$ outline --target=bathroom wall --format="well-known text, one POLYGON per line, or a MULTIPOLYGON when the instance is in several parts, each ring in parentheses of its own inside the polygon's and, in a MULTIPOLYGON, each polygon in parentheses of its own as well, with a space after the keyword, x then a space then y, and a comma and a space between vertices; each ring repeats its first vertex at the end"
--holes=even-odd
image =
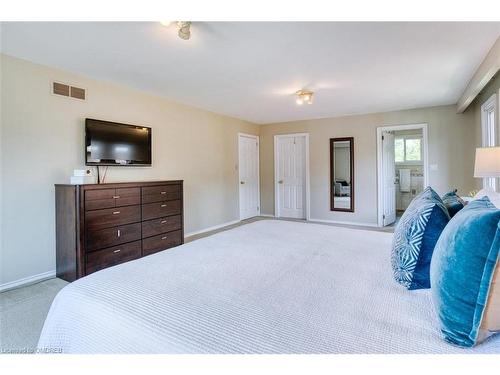
MULTIPOLYGON (((400 170, 405 169, 410 169, 410 191, 403 192, 402 193, 399 182, 396 187, 396 209, 399 211, 405 211, 412 199, 422 191, 424 187, 423 169, 423 162, 417 164, 413 163, 396 163, 396 180, 400 182, 400 170)), ((402 136, 418 136, 422 137, 422 130, 406 130, 404 131, 395 131, 394 133, 395 137, 402 136)))

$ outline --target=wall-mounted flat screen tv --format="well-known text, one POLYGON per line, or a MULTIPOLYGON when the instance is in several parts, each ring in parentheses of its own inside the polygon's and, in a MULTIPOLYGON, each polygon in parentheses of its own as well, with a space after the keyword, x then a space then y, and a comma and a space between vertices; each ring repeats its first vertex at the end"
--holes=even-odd
POLYGON ((127 166, 151 166, 152 160, 152 141, 151 128, 147 127, 117 123, 92 119, 86 119, 85 124, 85 149, 86 165, 127 166))

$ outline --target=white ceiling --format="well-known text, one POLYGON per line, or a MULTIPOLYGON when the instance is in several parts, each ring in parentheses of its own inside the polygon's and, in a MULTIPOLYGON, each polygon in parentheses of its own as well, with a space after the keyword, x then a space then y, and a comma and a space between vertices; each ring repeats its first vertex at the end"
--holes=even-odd
POLYGON ((2 49, 4 53, 28 60, 155 93, 179 102, 257 123, 267 123, 385 111, 456 103, 476 69, 500 34, 500 23, 350 23, 328 22, 321 23, 273 22, 193 22, 191 40, 185 41, 177 38, 175 26, 166 28, 157 23, 108 22, 104 23, 59 22, 37 23, 2 23, 2 49), (312 105, 296 106, 293 93, 302 88, 315 90, 315 99, 312 105))

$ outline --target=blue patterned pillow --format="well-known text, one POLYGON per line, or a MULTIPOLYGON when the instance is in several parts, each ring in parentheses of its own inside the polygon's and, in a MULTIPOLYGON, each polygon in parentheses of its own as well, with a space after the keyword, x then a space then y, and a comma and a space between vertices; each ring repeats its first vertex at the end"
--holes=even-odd
POLYGON ((437 241, 442 231, 450 219, 448 212, 444 206, 440 197, 431 187, 427 187, 426 189, 414 198, 396 226, 393 241, 391 261, 395 280, 410 290, 419 289, 430 288, 430 282, 429 269, 433 251, 437 241))
POLYGON ((442 198, 443 203, 447 209, 450 216, 451 217, 452 217, 465 206, 461 198, 456 194, 457 190, 456 190, 448 192, 442 198))

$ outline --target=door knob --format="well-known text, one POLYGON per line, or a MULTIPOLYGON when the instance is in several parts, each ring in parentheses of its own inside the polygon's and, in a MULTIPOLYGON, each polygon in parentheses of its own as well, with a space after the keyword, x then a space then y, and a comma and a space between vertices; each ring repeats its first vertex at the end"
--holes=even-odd
POLYGON ((246 183, 244 181, 240 181, 240 185, 241 183, 242 185, 246 183))
POLYGON ((279 184, 283 184, 283 180, 279 180, 278 182, 279 184))

